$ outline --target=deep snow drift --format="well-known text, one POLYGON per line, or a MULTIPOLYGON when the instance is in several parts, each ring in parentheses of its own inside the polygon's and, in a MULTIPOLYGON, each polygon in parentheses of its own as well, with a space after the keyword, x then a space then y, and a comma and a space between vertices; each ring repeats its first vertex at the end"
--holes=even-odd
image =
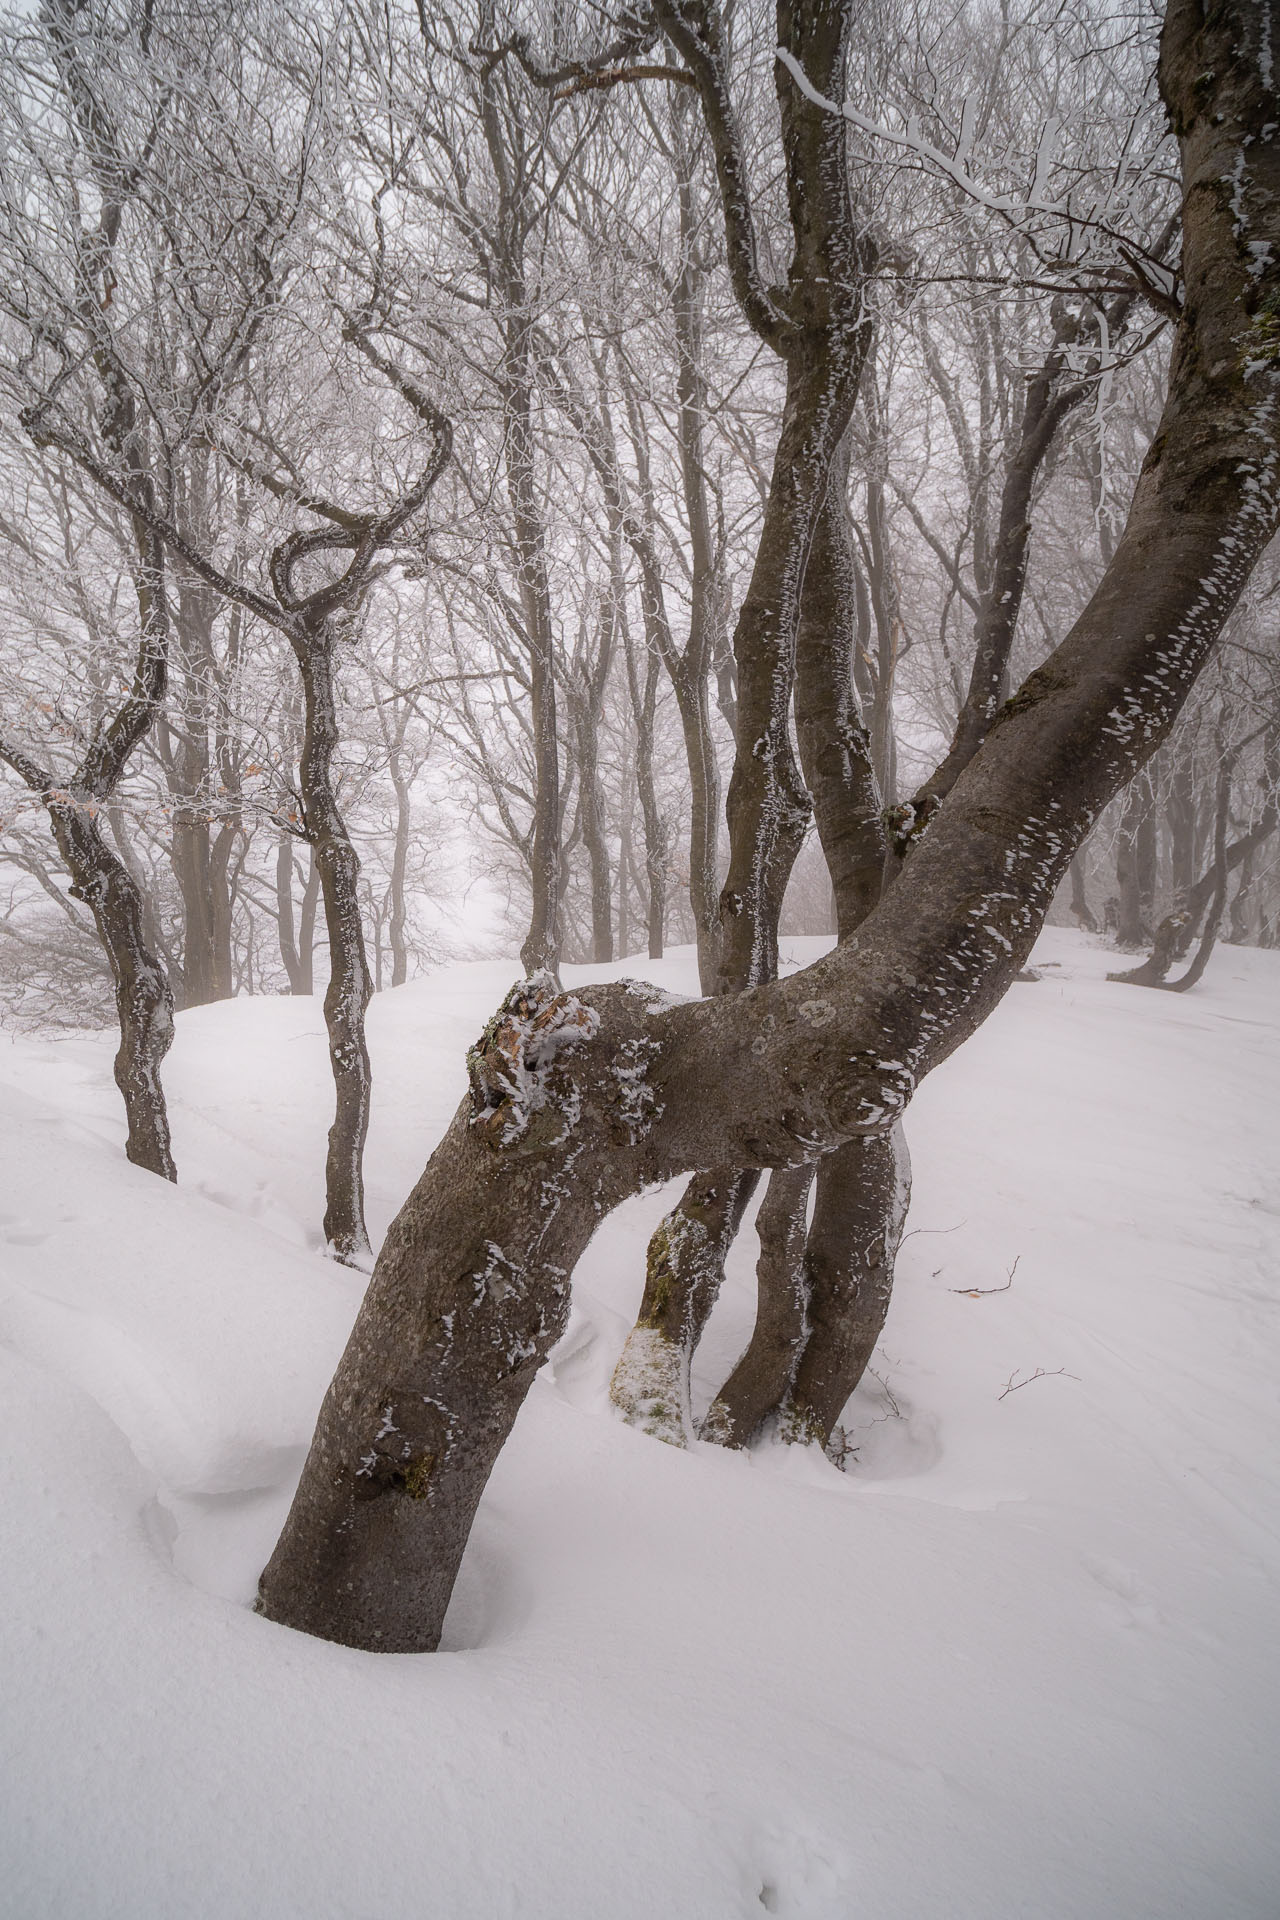
MULTIPOLYGON (((907 1117, 917 1185, 881 1353, 848 1412, 849 1471, 795 1449, 672 1451, 611 1416, 606 1384, 639 1296, 645 1239, 664 1197, 633 1202, 604 1226, 577 1277, 571 1330, 535 1386, 485 1498, 439 1655, 383 1658, 332 1647, 257 1620, 248 1610, 360 1286, 315 1251, 330 1088, 318 1001, 248 1000, 181 1015, 167 1076, 182 1186, 175 1191, 124 1163, 108 1036, 0 1042, 0 1476, 1 1913, 25 1920, 506 1920, 735 1920, 767 1912, 823 1920, 1231 1920, 1280 1912, 1277 1381, 1280 1376, 1280 955, 1220 949, 1201 988, 1184 998, 1105 985, 1113 955, 1057 930, 1039 948, 1040 984, 1016 984, 985 1029, 925 1085, 907 1117)), ((513 977, 510 965, 456 966, 376 1000, 369 1022, 377 1085, 369 1154, 370 1226, 379 1236, 464 1089, 463 1052, 513 977)), ((704 1401, 737 1355, 750 1323, 754 1244, 745 1236, 697 1369, 704 1401)), ((690 957, 568 972, 569 981, 633 972, 691 992, 690 957)))

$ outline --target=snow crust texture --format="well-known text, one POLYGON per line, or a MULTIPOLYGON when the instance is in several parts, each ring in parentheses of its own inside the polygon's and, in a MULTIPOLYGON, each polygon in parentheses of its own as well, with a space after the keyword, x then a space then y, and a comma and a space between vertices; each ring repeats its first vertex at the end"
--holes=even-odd
MULTIPOLYGON (((923 1085, 906 1118, 917 1178, 897 1291, 875 1368, 844 1413, 845 1472, 811 1449, 767 1445, 749 1455, 658 1445, 613 1415, 608 1384, 640 1298, 646 1238, 679 1188, 635 1200, 604 1224, 578 1276, 570 1328, 533 1390, 483 1502, 439 1655, 386 1658, 326 1645, 256 1619, 248 1608, 358 1300, 359 1278, 320 1257, 327 1060, 318 1002, 244 1001, 180 1015, 167 1073, 181 1188, 125 1164, 106 1035, 0 1044, 0 1912, 9 1920, 754 1920, 1272 1920, 1280 1909, 1277 1380, 1280 1376, 1280 955, 1221 949, 1202 987, 1184 998, 1106 986, 1110 953, 1056 929, 1036 949, 1039 984, 1017 985, 981 1033, 923 1085)), ((512 982, 509 965, 453 966, 373 1003, 369 1226, 378 1239, 466 1088, 465 1053, 512 982)), ((693 1372, 695 1417, 746 1344, 754 1296, 752 1235, 745 1231, 693 1372)), ((566 972, 568 985, 641 973, 662 991, 696 991, 691 954, 566 972)))

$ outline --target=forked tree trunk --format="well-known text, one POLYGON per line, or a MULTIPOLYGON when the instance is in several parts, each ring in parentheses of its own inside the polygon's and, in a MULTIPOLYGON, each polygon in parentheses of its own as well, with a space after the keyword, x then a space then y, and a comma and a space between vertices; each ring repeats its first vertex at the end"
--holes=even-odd
MULTIPOLYGON (((902 1127, 881 1136, 852 1139, 818 1162, 813 1220, 805 1234, 809 1182, 793 1172, 773 1176, 763 1209, 762 1256, 757 1270, 760 1304, 752 1342, 708 1412, 705 1433, 744 1446, 775 1415, 785 1438, 826 1444, 875 1347, 891 1298, 894 1267, 909 1198, 910 1164, 902 1127)), ((798 637, 795 700, 797 738, 835 898, 839 939, 849 940, 879 901, 885 865, 885 834, 871 741, 854 702, 852 668, 860 627, 856 559, 847 508, 848 445, 843 446, 834 463, 804 580, 798 637)))
POLYGON ((804 973, 744 993, 661 1009, 623 985, 558 996, 531 983, 511 996, 471 1054, 472 1089, 391 1231, 323 1411, 290 1517, 261 1582, 259 1606, 269 1617, 348 1644, 394 1652, 434 1648, 480 1494, 541 1361, 566 1324, 571 1274, 601 1216, 643 1186, 701 1165, 796 1166, 856 1139, 889 1137, 919 1080, 968 1038, 996 1006, 1026 959, 1068 863, 1097 815, 1165 739, 1253 565, 1278 526, 1280 368, 1267 322, 1280 303, 1280 143, 1268 137, 1275 97, 1262 78, 1272 11, 1258 0, 1233 0, 1205 18, 1192 0, 1173 0, 1164 30, 1160 81, 1183 149, 1185 311, 1175 339, 1166 405, 1111 566, 1069 635, 1004 708, 892 888, 854 936, 804 973), (1259 315, 1254 353, 1239 350, 1259 315))
MULTIPOLYGON (((872 333, 864 289, 873 254, 853 217, 843 125, 805 101, 793 82, 779 92, 795 245, 785 317, 756 281, 743 222, 750 222, 733 179, 741 159, 734 125, 726 116, 724 52, 711 17, 699 22, 664 4, 658 11, 664 28, 697 75, 720 177, 735 288, 746 316, 783 360, 787 372, 783 416, 755 562, 735 628, 737 750, 728 793, 729 867, 719 905, 717 993, 732 996, 777 977, 778 929, 786 886, 807 829, 811 803, 791 749, 790 716, 802 588, 815 529, 828 494, 830 469, 851 418, 872 333)), ((614 1375, 610 1396, 627 1420, 651 1427, 646 1409, 658 1398, 681 1411, 667 1438, 683 1438, 691 1346, 701 1326, 688 1298, 711 1301, 723 1275, 723 1262, 753 1182, 728 1164, 699 1174, 660 1227, 650 1258, 639 1318, 614 1375), (671 1295, 663 1314, 653 1294, 657 1274, 671 1295), (662 1345, 661 1321, 682 1340, 673 1352, 662 1345), (667 1383, 681 1382, 678 1400, 667 1383)), ((836 98, 843 93, 850 23, 843 5, 827 4, 786 15, 787 43, 815 86, 836 98)), ((773 1253, 803 1239, 803 1199, 787 1177, 764 1206, 768 1244, 761 1248, 761 1298, 790 1285, 773 1253), (789 1230, 778 1224, 789 1208, 796 1215, 789 1230)))

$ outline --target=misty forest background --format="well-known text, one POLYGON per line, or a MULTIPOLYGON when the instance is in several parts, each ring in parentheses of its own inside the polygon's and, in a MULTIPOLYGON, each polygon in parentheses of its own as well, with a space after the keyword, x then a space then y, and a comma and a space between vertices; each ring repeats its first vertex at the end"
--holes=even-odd
MULTIPOLYGON (((335 622, 336 800, 359 858, 358 903, 374 988, 395 986, 445 958, 525 946, 528 963, 597 960, 698 940, 710 986, 735 712, 732 627, 754 554, 781 408, 782 371, 734 300, 709 143, 690 87, 640 74, 606 88, 573 64, 602 31, 591 8, 545 4, 510 20, 491 9, 289 11, 267 4, 143 11, 50 0, 7 23, 0 86, 6 166, 0 218, 0 713, 8 758, 0 768, 0 1005, 18 1028, 109 1024, 113 979, 86 900, 73 896, 31 764, 91 815, 140 890, 145 934, 181 1009, 243 993, 312 993, 327 977, 326 916, 299 774, 304 689, 269 580, 272 551, 311 528, 337 536, 402 507, 436 445, 424 405, 446 415, 452 449, 420 509, 389 532, 335 622), (158 578, 169 607, 168 682, 115 778, 95 785, 85 771, 138 687, 139 639, 158 578), (122 499, 142 489, 204 567, 155 544, 122 499)), ((1085 5, 955 10, 887 3, 864 8, 850 90, 859 210, 883 245, 869 291, 874 338, 845 452, 858 578, 854 689, 891 824, 956 732, 983 631, 1017 617, 1002 689, 1017 685, 1069 627, 1109 558, 1163 395, 1176 259, 1177 162, 1154 87, 1154 14, 1085 5)), ((1276 828, 1280 574, 1270 557, 1259 568, 1172 738, 1096 824, 1053 911, 1137 954, 1174 915, 1182 951, 1228 874, 1222 938, 1267 947, 1280 938, 1276 828)), ((727 15, 769 275, 781 275, 790 244, 772 113, 772 10, 746 6, 727 15)), ((811 831, 785 896, 783 935, 835 931, 831 884, 811 831)), ((307 592, 333 577, 333 546, 300 554, 307 592)))

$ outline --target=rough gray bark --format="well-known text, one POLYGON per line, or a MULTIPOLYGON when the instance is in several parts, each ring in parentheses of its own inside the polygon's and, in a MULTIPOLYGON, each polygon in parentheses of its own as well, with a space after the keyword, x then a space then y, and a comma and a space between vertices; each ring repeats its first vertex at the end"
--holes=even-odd
POLYGON ((535 1372, 567 1320, 569 1278, 601 1215, 642 1186, 701 1165, 797 1166, 854 1139, 888 1136, 920 1080, 978 1028, 1022 967, 1067 865, 1094 819, 1165 739, 1255 561, 1280 522, 1280 363, 1268 321, 1280 305, 1280 143, 1260 69, 1271 10, 1256 0, 1234 0, 1204 19, 1196 0, 1173 0, 1164 28, 1160 80, 1183 154, 1185 311, 1175 339, 1166 405, 1110 567, 1070 633, 1004 708, 893 887, 850 940, 791 979, 701 1002, 664 1007, 646 987, 613 986, 574 996, 532 981, 511 996, 471 1056, 472 1090, 392 1229, 328 1397, 288 1522, 261 1582, 259 1608, 271 1618, 350 1644, 389 1651, 434 1648, 478 1500, 535 1372))
MULTIPOLYGON (((528 973, 558 969, 560 952, 561 826, 562 805, 556 713, 555 644, 544 525, 538 486, 534 424, 536 359, 530 283, 526 263, 531 206, 540 201, 529 174, 524 125, 518 104, 502 98, 502 68, 496 59, 482 66, 478 95, 480 121, 496 192, 496 213, 482 250, 499 318, 504 353, 498 379, 503 421, 506 484, 511 513, 512 542, 527 646, 534 771, 533 817, 530 838, 531 919, 520 957, 528 973)), ((481 9, 482 33, 492 34, 492 10, 481 9)))

